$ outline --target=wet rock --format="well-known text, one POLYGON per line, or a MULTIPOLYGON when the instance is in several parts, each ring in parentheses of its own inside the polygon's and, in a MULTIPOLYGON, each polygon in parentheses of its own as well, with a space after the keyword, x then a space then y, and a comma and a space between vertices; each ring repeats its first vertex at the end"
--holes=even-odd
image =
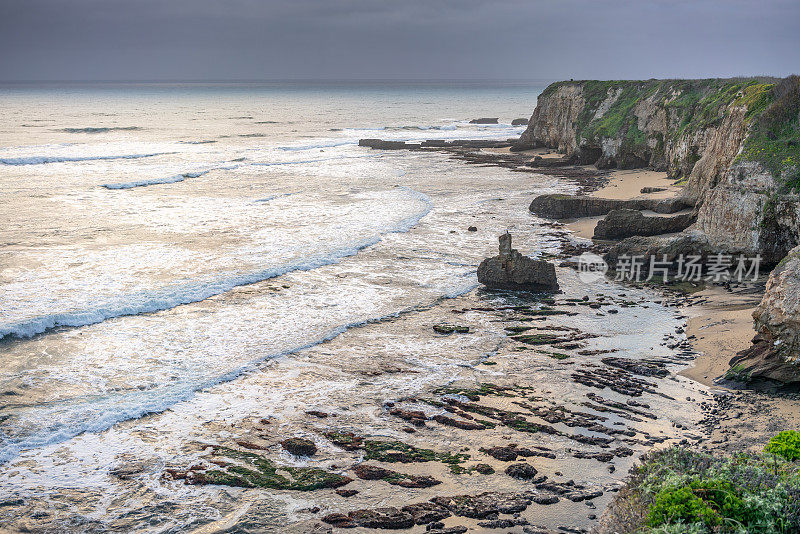
POLYGON ((596 224, 593 238, 598 239, 621 239, 633 236, 651 236, 679 232, 685 229, 695 222, 697 215, 690 213, 672 216, 658 217, 645 216, 639 211, 628 209, 618 209, 610 212, 596 224))
POLYGON ((665 378, 669 375, 669 371, 663 362, 654 360, 641 360, 613 357, 606 357, 601 360, 604 364, 622 369, 641 376, 653 376, 661 378, 665 378))
POLYGON ((522 493, 485 492, 477 495, 464 495, 449 497, 436 497, 430 500, 434 503, 446 508, 456 516, 482 519, 499 514, 510 514, 523 511, 532 503, 532 497, 522 493))
POLYGON ((360 478, 366 480, 384 480, 390 484, 408 488, 423 488, 435 486, 442 482, 430 476, 424 475, 415 475, 405 474, 376 466, 364 464, 359 464, 353 468, 353 472, 360 478))
POLYGON ((187 484, 195 484, 202 485, 211 484, 251 488, 257 487, 286 490, 309 491, 324 488, 337 488, 352 482, 351 478, 313 467, 295 467, 279 465, 265 457, 248 451, 242 451, 224 447, 216 447, 209 461, 218 465, 221 469, 196 470, 194 466, 182 474, 177 472, 178 478, 184 478, 187 484), (221 458, 225 460, 221 462, 214 462, 221 458))
POLYGON ((410 528, 415 524, 411 514, 394 507, 385 507, 368 510, 361 510, 353 511, 348 514, 349 520, 359 526, 366 528, 389 529, 403 529, 410 528))
POLYGON ((475 471, 481 474, 485 475, 489 475, 495 473, 495 470, 490 465, 483 463, 479 463, 474 466, 475 471))
POLYGON ((470 232, 477 232, 478 228, 474 226, 470 226, 466 229, 470 232))
POLYGON ((441 334, 446 335, 454 333, 469 333, 471 329, 467 326, 455 325, 451 324, 443 323, 441 324, 433 325, 433 330, 437 333, 441 334))
POLYGON ((478 281, 490 288, 542 291, 550 291, 559 289, 554 266, 548 262, 541 260, 536 260, 522 255, 516 250, 511 248, 511 235, 507 233, 500 237, 500 251, 499 255, 482 261, 477 270, 478 281))
POLYGON ((487 427, 483 424, 467 421, 458 420, 444 415, 437 415, 432 418, 441 424, 458 428, 466 430, 482 430, 487 427))
POLYGON ((496 117, 492 118, 482 117, 484 118, 479 118, 470 120, 470 124, 498 124, 498 118, 496 117))
POLYGON ((281 441, 281 444, 284 450, 296 456, 313 456, 317 451, 317 447, 313 441, 305 438, 295 437, 281 441))
POLYGON ((425 502, 404 506, 401 510, 411 514, 415 523, 419 525, 427 524, 440 521, 452 515, 449 510, 441 506, 431 502, 425 502))
POLYGON ((477 525, 483 528, 494 529, 508 528, 512 528, 517 526, 528 525, 529 523, 526 519, 522 518, 516 518, 512 519, 500 519, 488 521, 478 522, 477 525))
POLYGON ((359 146, 382 150, 398 150, 419 148, 420 144, 412 144, 401 141, 397 141, 376 139, 359 139, 359 146))
POLYGON ((512 126, 528 125, 529 119, 525 118, 518 118, 512 120, 512 126))
POLYGON ((513 478, 520 480, 531 480, 535 479, 538 472, 532 465, 525 463, 519 463, 510 465, 506 468, 505 473, 513 478))
POLYGON ((413 424, 414 426, 421 427, 425 426, 425 421, 427 420, 427 416, 422 411, 412 410, 405 410, 398 408, 393 408, 389 413, 413 424))
POLYGON ((513 461, 517 459, 519 453, 517 451, 515 446, 499 446, 486 449, 481 449, 482 451, 496 459, 503 461, 513 461))
POLYGON ((462 534, 468 531, 468 528, 465 526, 456 526, 452 527, 437 529, 432 529, 426 532, 430 534, 462 534))

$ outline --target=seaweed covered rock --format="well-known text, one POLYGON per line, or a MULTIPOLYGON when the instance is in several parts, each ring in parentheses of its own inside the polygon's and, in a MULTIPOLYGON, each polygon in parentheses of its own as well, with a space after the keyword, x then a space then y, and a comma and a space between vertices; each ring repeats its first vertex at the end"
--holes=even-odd
POLYGON ((306 438, 294 437, 285 440, 281 442, 283 449, 296 456, 313 456, 317 451, 315 443, 311 440, 306 438))
POLYGON ((482 261, 478 268, 477 275, 479 282, 490 288, 541 291, 550 291, 559 289, 554 266, 548 262, 531 258, 521 254, 516 250, 511 248, 511 235, 507 233, 500 237, 500 251, 499 255, 482 261))

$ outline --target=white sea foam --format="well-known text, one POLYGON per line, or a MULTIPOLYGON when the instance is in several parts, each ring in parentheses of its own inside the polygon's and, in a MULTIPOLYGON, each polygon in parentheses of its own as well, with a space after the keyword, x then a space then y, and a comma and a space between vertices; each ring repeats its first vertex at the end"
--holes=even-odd
MULTIPOLYGON (((48 421, 48 424, 38 425, 32 433, 17 439, 7 439, 0 447, 0 465, 12 460, 22 451, 60 443, 87 432, 101 432, 122 421, 139 418, 148 414, 163 412, 176 404, 190 399, 196 392, 208 389, 222 383, 231 381, 257 369, 258 365, 267 360, 288 356, 332 340, 352 329, 371 325, 430 308, 447 299, 455 298, 473 290, 475 284, 466 284, 451 290, 430 302, 416 305, 390 313, 340 325, 307 343, 262 356, 212 378, 189 379, 176 384, 147 391, 130 391, 101 396, 80 398, 73 402, 30 408, 25 411, 37 421, 48 421), (76 403, 80 404, 76 410, 76 403)), ((418 198, 428 198, 421 194, 418 198)))
POLYGON ((102 184, 102 187, 109 189, 127 189, 146 186, 162 184, 168 184, 181 182, 188 178, 196 178, 204 175, 211 171, 207 170, 205 171, 189 172, 168 177, 137 181, 120 183, 114 183, 102 184))
POLYGON ((122 155, 96 156, 35 156, 11 158, 0 158, 0 164, 20 166, 25 165, 33 165, 64 162, 75 162, 97 160, 135 159, 151 157, 168 154, 169 153, 162 152, 160 153, 138 154, 122 155))
POLYGON ((382 234, 407 232, 431 211, 433 205, 428 195, 401 186, 410 196, 424 204, 423 209, 405 219, 381 227, 375 235, 341 247, 327 253, 317 254, 282 265, 254 271, 226 276, 211 277, 186 283, 169 285, 161 288, 125 294, 96 304, 88 308, 35 317, 12 323, 0 324, 0 339, 7 337, 29 338, 57 327, 79 327, 98 323, 116 317, 156 312, 199 301, 227 292, 236 287, 251 284, 279 276, 294 271, 307 271, 335 263, 379 242, 382 234))

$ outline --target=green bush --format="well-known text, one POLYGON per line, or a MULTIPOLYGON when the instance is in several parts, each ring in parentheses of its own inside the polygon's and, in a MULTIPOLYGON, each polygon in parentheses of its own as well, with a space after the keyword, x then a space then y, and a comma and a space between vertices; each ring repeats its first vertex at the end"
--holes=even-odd
MULTIPOLYGON (((627 490, 634 516, 639 518, 636 529, 623 529, 619 531, 653 534, 706 533, 787 534, 800 532, 800 465, 777 455, 765 455, 742 453, 727 457, 714 456, 682 447, 674 447, 651 452, 644 457, 641 464, 632 470, 627 490)), ((772 440, 788 447, 787 442, 797 438, 797 432, 783 432, 772 440)), ((792 441, 795 452, 798 443, 792 441)))
POLYGON ((791 430, 787 430, 781 432, 772 438, 770 440, 765 448, 766 452, 779 455, 790 461, 800 460, 800 432, 791 430))
POLYGON ((655 497, 648 511, 647 521, 649 526, 656 527, 677 522, 693 523, 702 523, 707 526, 712 527, 720 522, 720 515, 702 499, 696 496, 691 489, 684 487, 679 488, 668 488, 660 491, 655 497))

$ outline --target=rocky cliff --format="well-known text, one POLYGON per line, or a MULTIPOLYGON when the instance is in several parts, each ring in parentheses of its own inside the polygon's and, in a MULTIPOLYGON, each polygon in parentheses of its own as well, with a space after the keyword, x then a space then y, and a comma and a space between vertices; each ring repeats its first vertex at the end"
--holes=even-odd
POLYGON ((699 208, 698 218, 691 230, 715 248, 733 253, 761 253, 768 263, 776 263, 800 241, 800 223, 797 216, 800 186, 800 83, 796 75, 783 79, 733 79, 559 82, 551 85, 542 93, 528 126, 513 149, 545 147, 558 149, 577 162, 604 167, 630 168, 645 167, 665 171, 684 184, 683 199, 699 208))
MULTIPOLYGON (((541 95, 528 127, 513 150, 541 147, 556 148, 575 162, 621 168, 647 167, 664 171, 684 185, 680 199, 696 206, 696 223, 678 235, 661 237, 630 236, 611 248, 605 259, 613 264, 622 253, 674 258, 681 254, 697 254, 705 258, 717 253, 761 255, 766 265, 777 265, 770 277, 764 298, 754 314, 757 337, 752 346, 731 361, 732 366, 749 377, 800 384, 800 246, 800 187, 800 77, 790 76, 784 79, 736 79, 560 82, 550 85, 541 95)), ((534 200, 530 210, 546 209, 554 194, 534 200)))

